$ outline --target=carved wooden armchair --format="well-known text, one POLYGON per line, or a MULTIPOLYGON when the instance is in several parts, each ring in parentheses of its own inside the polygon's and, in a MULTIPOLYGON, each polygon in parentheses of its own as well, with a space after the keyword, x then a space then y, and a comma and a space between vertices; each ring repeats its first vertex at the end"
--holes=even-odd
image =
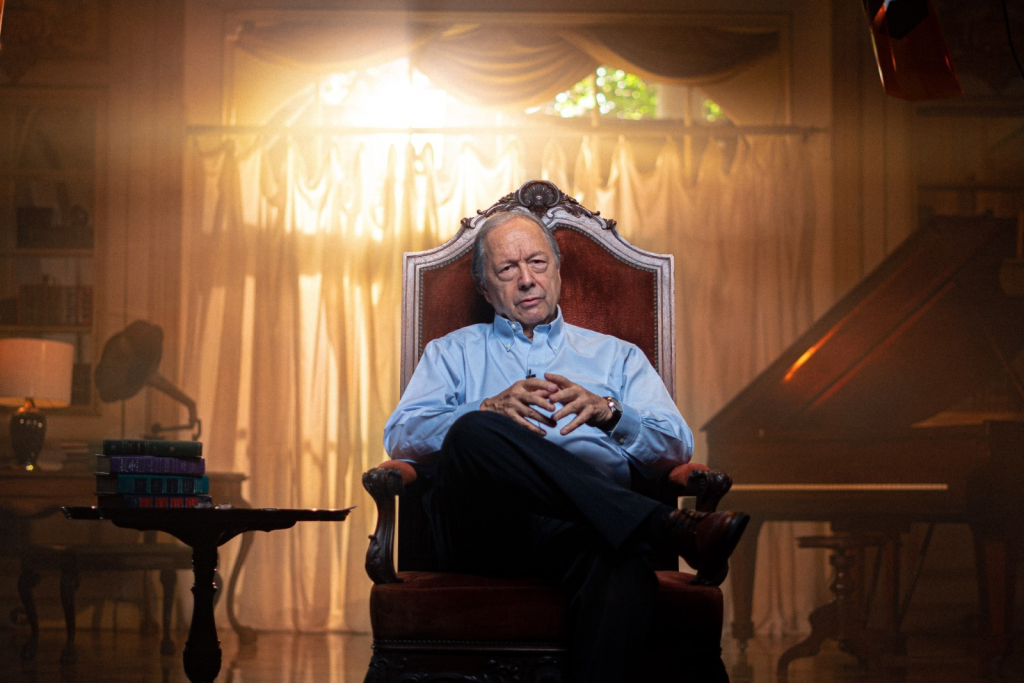
MULTIPOLYGON (((421 498, 430 481, 405 462, 389 461, 363 474, 364 486, 377 503, 378 523, 367 554, 366 569, 374 584, 370 601, 374 653, 366 679, 368 683, 391 681, 566 681, 566 624, 564 601, 556 587, 538 579, 499 579, 433 572, 427 518, 421 498), (396 574, 393 551, 396 527, 396 495, 401 513, 397 521, 400 550, 396 574)), ((636 343, 647 355, 674 397, 674 289, 672 256, 649 253, 628 244, 614 228, 615 222, 587 210, 547 181, 531 181, 475 217, 463 219, 459 234, 437 249, 405 255, 401 386, 404 391, 426 343, 463 326, 493 320, 493 311, 478 293, 470 274, 471 249, 477 226, 490 214, 508 209, 532 211, 553 230, 562 254, 562 309, 565 321, 636 343)), ((720 588, 691 585, 692 575, 678 571, 678 557, 667 548, 655 558, 659 581, 659 600, 650 637, 650 653, 635 681, 728 681, 720 656, 723 604, 720 588)), ((696 496, 698 510, 713 511, 732 483, 727 476, 696 463, 675 468, 663 482, 634 477, 634 487, 675 507, 679 496, 696 496)))

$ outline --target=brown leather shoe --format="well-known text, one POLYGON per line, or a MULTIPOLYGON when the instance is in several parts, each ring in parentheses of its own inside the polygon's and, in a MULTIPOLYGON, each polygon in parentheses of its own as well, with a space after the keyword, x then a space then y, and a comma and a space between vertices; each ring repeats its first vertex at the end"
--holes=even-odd
POLYGON ((728 559, 738 543, 749 521, 749 515, 741 512, 718 512, 708 513, 689 510, 674 510, 669 516, 669 534, 675 543, 678 554, 692 567, 697 568, 697 575, 692 584, 718 586, 725 580, 728 570, 728 559))

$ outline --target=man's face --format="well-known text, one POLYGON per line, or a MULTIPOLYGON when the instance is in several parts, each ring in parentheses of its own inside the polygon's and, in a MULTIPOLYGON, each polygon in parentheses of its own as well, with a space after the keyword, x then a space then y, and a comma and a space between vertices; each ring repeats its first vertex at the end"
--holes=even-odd
POLYGON ((549 244, 540 227, 526 219, 513 219, 488 233, 484 245, 484 297, 498 313, 510 320, 521 323, 525 335, 532 339, 533 330, 537 325, 549 323, 556 318, 561 285, 559 268, 549 244))

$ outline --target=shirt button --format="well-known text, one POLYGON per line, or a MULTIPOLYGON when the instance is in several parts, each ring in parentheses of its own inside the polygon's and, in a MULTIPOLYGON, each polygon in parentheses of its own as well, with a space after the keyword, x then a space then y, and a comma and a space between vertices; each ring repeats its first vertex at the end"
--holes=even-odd
POLYGON ((623 437, 619 438, 618 442, 620 445, 624 445, 625 441, 625 439, 626 438, 623 437))

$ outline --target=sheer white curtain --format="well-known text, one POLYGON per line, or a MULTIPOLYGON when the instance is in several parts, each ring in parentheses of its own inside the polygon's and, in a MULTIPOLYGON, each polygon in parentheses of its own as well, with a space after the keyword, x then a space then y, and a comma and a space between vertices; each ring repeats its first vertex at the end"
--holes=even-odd
MULTIPOLYGON (((595 138, 570 148, 552 141, 543 154, 543 169, 525 168, 522 142, 512 141, 490 160, 469 144, 462 146, 450 175, 439 176, 429 145, 417 150, 399 140, 370 135, 362 138, 194 137, 190 146, 184 255, 182 384, 200 405, 211 469, 248 472, 248 499, 260 507, 360 507, 342 524, 300 524, 290 531, 258 536, 243 575, 243 589, 261 598, 240 603, 240 619, 263 629, 367 631, 369 583, 362 566, 374 517, 372 501, 361 491, 360 474, 383 459, 382 425, 398 398, 401 253, 438 245, 455 233, 460 218, 486 207, 536 173, 552 179, 586 205, 617 219, 624 234, 639 247, 676 254, 679 404, 695 430, 813 319, 810 302, 818 226, 814 220, 814 174, 823 151, 816 143, 784 138, 742 139, 729 167, 717 143, 706 147, 696 184, 684 182, 679 140, 667 140, 648 171, 638 167, 634 142, 620 138, 607 166, 602 168, 595 138)), ((765 534, 786 536, 787 543, 763 543, 755 619, 773 631, 797 628, 818 579, 815 570, 785 571, 799 564, 788 525, 765 534)))
MULTIPOLYGON (((181 386, 199 403, 211 469, 247 472, 247 496, 255 505, 279 507, 360 507, 342 524, 300 524, 290 531, 258 536, 242 577, 243 589, 261 598, 240 603, 240 619, 262 629, 368 631, 368 591, 363 559, 375 512, 359 481, 362 472, 383 459, 382 424, 398 399, 401 253, 435 247, 455 233, 461 218, 486 207, 533 176, 549 178, 584 204, 618 220, 621 231, 641 248, 676 254, 678 403, 695 430, 811 322, 810 291, 831 281, 824 226, 815 222, 815 186, 828 155, 822 140, 743 138, 733 147, 673 137, 651 156, 649 140, 596 138, 548 141, 540 153, 531 140, 445 138, 443 166, 415 136, 195 135, 189 143, 183 251, 181 386), (700 158, 684 163, 683 150, 695 150, 700 158), (697 168, 695 183, 682 169, 697 168)), ((401 56, 462 100, 518 111, 543 102, 608 59, 657 81, 716 88, 736 122, 767 106, 778 120, 781 85, 750 99, 733 76, 781 84, 780 29, 691 24, 607 26, 488 24, 486 17, 460 24, 379 16, 314 22, 253 20, 234 38, 235 54, 276 70, 274 93, 298 77, 376 67, 401 56)), ((754 619, 775 632, 801 627, 821 573, 794 550, 792 525, 774 525, 763 534, 754 619)), ((235 88, 267 89, 265 77, 235 70, 235 88)), ((234 92, 235 103, 264 112, 258 92, 234 92)))
MULTIPOLYGON (((651 172, 638 170, 633 145, 624 140, 615 147, 606 185, 599 185, 593 150, 581 150, 576 172, 580 200, 619 220, 619 230, 634 243, 648 250, 676 255, 677 402, 695 431, 785 349, 815 318, 812 294, 816 287, 827 287, 828 254, 820 247, 828 229, 816 223, 815 198, 824 140, 805 141, 777 138, 741 138, 733 156, 725 153, 727 148, 713 142, 702 150, 696 183, 686 183, 680 143, 666 141, 651 172)), ((807 630, 806 615, 821 602, 828 588, 823 556, 796 549, 796 537, 823 532, 822 524, 771 523, 764 525, 759 546, 752 617, 758 633, 775 635, 807 630)), ((704 461, 703 435, 698 434, 696 459, 704 461)), ((727 583, 727 624, 731 612, 727 583)))

